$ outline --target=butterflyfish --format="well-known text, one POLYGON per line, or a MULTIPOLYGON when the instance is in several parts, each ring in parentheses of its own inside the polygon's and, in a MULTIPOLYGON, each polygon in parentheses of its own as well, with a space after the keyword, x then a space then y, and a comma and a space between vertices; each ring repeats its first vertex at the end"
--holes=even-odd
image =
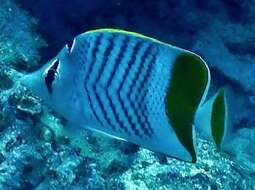
POLYGON ((225 124, 224 95, 222 91, 207 104, 205 102, 210 83, 210 72, 208 66, 202 58, 194 53, 137 33, 114 29, 99 29, 86 32, 75 37, 72 42, 65 45, 59 53, 40 69, 22 78, 21 82, 41 98, 58 113, 68 120, 77 128, 86 128, 134 143, 148 149, 182 160, 190 162, 196 162, 196 130, 203 132, 213 140, 219 148, 223 137, 225 124), (206 114, 206 122, 207 126, 202 126, 199 122, 206 114))

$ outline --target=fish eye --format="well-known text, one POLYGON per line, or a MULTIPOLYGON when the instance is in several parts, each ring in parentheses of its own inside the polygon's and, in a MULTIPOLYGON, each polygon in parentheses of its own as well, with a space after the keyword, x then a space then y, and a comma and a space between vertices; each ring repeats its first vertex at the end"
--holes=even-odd
POLYGON ((52 93, 52 87, 55 80, 59 75, 58 72, 59 67, 60 63, 59 59, 55 59, 57 60, 54 60, 50 67, 48 67, 50 68, 46 70, 45 75, 45 79, 44 77, 45 83, 50 94, 52 93))

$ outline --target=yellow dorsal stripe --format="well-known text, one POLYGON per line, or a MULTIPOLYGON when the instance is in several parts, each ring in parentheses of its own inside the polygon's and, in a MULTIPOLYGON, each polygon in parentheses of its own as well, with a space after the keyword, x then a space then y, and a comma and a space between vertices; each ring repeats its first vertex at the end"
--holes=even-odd
POLYGON ((158 40, 152 37, 146 36, 142 34, 134 32, 124 30, 120 29, 108 28, 103 28, 105 29, 100 29, 90 30, 84 33, 86 34, 98 32, 102 32, 117 33, 131 35, 142 38, 144 39, 153 41, 153 42, 169 46, 171 45, 164 42, 158 40))

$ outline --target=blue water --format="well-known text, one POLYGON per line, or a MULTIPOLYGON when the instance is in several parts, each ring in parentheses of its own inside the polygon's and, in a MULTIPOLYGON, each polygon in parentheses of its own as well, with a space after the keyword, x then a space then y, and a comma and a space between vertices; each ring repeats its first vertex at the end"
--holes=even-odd
POLYGON ((179 1, 165 0, 152 1, 130 0, 112 0, 108 1, 98 0, 91 1, 81 0, 64 1, 58 0, 49 1, 45 0, 28 1, 0 0, 0 189, 94 189, 126 190, 143 189, 225 189, 255 189, 255 77, 255 52, 254 48, 255 36, 255 2, 246 0, 225 0, 193 1, 183 0, 179 1), (187 163, 155 153, 132 144, 112 139, 102 135, 87 131, 82 132, 81 136, 68 137, 68 133, 65 129, 66 123, 60 116, 49 108, 38 98, 24 87, 16 83, 19 77, 39 68, 48 60, 55 56, 67 42, 72 41, 73 37, 88 30, 105 27, 110 28, 118 28, 137 32, 194 52, 202 56, 209 66, 212 78, 209 96, 213 94, 221 87, 226 88, 231 130, 231 136, 226 143, 222 152, 217 151, 211 142, 198 137, 198 160, 196 164, 187 163))

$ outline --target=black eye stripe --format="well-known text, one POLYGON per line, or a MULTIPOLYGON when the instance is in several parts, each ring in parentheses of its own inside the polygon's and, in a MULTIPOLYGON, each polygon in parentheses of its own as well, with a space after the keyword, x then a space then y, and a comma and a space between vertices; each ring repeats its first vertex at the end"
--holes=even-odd
POLYGON ((57 75, 57 70, 59 66, 60 62, 57 58, 47 72, 45 79, 45 81, 47 88, 50 94, 51 92, 52 94, 52 85, 55 79, 56 73, 57 75))
POLYGON ((50 68, 50 70, 52 70, 56 71, 58 68, 59 64, 59 60, 57 59, 56 59, 53 64, 50 68))

